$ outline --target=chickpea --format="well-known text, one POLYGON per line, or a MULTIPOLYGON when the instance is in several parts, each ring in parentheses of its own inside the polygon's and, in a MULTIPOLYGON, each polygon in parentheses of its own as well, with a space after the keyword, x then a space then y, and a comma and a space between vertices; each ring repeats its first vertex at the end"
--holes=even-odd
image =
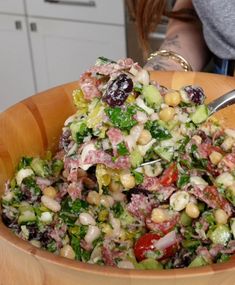
POLYGON ((170 121, 173 117, 175 112, 174 109, 175 108, 169 107, 162 109, 159 113, 159 115, 160 119, 166 122, 170 121))
POLYGON ((191 202, 189 203, 188 203, 185 210, 187 215, 192 218, 195 219, 199 217, 200 213, 199 209, 197 205, 191 202))
POLYGON ((109 188, 111 192, 120 192, 122 189, 120 182, 116 180, 112 180, 110 184, 109 183, 109 188))
POLYGON ((221 146, 223 150, 228 151, 233 147, 234 143, 234 139, 231 137, 227 137, 224 141, 221 146))
POLYGON ((164 98, 166 104, 170 106, 175 107, 180 104, 181 100, 181 97, 178 91, 174 91, 167 93, 164 98))
POLYGON ((222 224, 222 225, 227 223, 228 219, 228 216, 226 212, 222 209, 218 209, 216 210, 215 210, 214 214, 216 222, 218 223, 216 224, 222 224))
POLYGON ((75 259, 75 253, 73 249, 70 245, 66 244, 68 245, 66 245, 62 248, 61 248, 60 252, 60 256, 70 259, 75 259))
POLYGON ((108 224, 107 223, 103 223, 101 226, 101 230, 104 234, 105 233, 106 236, 111 236, 113 232, 113 231, 112 227, 108 224))
POLYGON ((130 173, 122 173, 120 176, 120 180, 122 184, 125 189, 129 189, 134 188, 135 184, 135 180, 134 176, 130 173))
POLYGON ((54 212, 59 212, 61 208, 61 205, 55 200, 45 195, 44 194, 41 198, 41 201, 44 206, 54 212))
POLYGON ((100 203, 100 195, 95 191, 90 191, 88 194, 87 198, 87 202, 90 204, 97 205, 97 207, 100 203))
POLYGON ((199 144, 198 145, 202 143, 202 138, 200 136, 196 135, 195 134, 192 138, 192 140, 193 140, 197 143, 195 144, 199 144))
POLYGON ((100 200, 100 204, 107 208, 109 208, 113 206, 114 202, 114 200, 112 196, 108 195, 101 195, 100 200))
POLYGON ((166 210, 158 208, 154 208, 151 213, 151 220, 156 223, 161 223, 165 221, 166 220, 167 220, 166 210))
POLYGON ((43 193, 44 195, 53 199, 56 197, 57 193, 56 189, 54 187, 50 186, 45 188, 44 187, 43 193))
POLYGON ((141 145, 145 145, 149 142, 151 141, 152 137, 151 133, 147 130, 144 129, 141 133, 139 138, 138 139, 137 143, 141 145))
POLYGON ((223 156, 222 155, 222 154, 216 151, 213 151, 209 156, 211 162, 215 165, 217 165, 221 160, 223 156))

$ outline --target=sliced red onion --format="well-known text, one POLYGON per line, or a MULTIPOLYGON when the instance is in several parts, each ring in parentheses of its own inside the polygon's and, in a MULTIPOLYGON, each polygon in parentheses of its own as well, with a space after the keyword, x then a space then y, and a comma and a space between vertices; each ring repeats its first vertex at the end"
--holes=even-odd
POLYGON ((158 240, 154 242, 154 247, 159 250, 164 250, 164 249, 169 247, 177 242, 176 232, 174 231, 172 231, 170 232, 163 237, 158 240))
POLYGON ((38 185, 49 186, 52 184, 52 180, 51 182, 50 180, 45 178, 37 177, 36 180, 36 182, 38 185))

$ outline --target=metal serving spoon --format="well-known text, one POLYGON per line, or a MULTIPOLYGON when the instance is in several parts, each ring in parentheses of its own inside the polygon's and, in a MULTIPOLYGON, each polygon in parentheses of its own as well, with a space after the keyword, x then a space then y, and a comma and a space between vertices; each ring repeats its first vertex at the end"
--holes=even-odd
MULTIPOLYGON (((207 105, 209 112, 209 116, 220 110, 232 105, 235 103, 235 89, 234 89, 214 100, 207 105)), ((142 166, 155 164, 157 162, 161 161, 161 159, 156 159, 158 160, 155 160, 147 162, 141 164, 140 167, 142 166)))

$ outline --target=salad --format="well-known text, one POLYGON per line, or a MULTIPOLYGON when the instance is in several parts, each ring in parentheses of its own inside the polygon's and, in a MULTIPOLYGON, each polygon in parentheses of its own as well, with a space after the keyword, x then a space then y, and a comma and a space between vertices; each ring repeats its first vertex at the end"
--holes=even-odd
POLYGON ((56 154, 47 152, 44 157, 22 157, 19 163, 14 176, 6 182, 4 195, 1 200, 2 209, 1 214, 3 223, 21 238, 28 241, 35 246, 64 257, 88 263, 126 268, 147 269, 167 269, 200 266, 227 261, 235 251, 235 130, 223 128, 217 120, 209 116, 203 89, 197 86, 184 86, 179 90, 168 89, 149 79, 149 73, 130 59, 123 59, 115 62, 102 57, 97 60, 96 64, 83 74, 79 81, 79 89, 75 90, 72 95, 77 111, 65 121, 56 154), (152 165, 145 163, 156 160, 152 165))

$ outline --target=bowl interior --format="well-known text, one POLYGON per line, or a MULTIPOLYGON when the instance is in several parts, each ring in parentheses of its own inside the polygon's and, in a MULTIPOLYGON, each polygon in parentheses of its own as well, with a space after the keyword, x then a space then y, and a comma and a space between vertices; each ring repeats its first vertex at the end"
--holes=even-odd
MULTIPOLYGON (((78 83, 74 82, 54 88, 31 97, 13 106, 4 112, 0 114, 0 196, 4 192, 4 182, 11 177, 21 156, 26 156, 41 155, 47 150, 55 150, 57 145, 62 126, 67 117, 74 113, 75 109, 72 102, 72 91, 78 87, 78 83)), ((211 74, 190 72, 153 72, 151 75, 152 79, 169 88, 177 89, 185 85, 199 85, 204 89, 208 98, 208 102, 235 88, 235 82, 234 78, 211 74)), ((232 106, 219 112, 216 116, 223 121, 226 126, 235 127, 235 107, 232 106)), ((38 255, 49 259, 54 262, 58 262, 67 266, 84 268, 83 270, 90 269, 89 265, 75 265, 75 262, 71 262, 64 259, 59 259, 51 254, 38 252, 38 255)), ((209 272, 235 268, 235 261, 233 259, 225 265, 213 265, 208 269, 203 268, 198 270, 201 274, 205 274, 209 272)), ((16 240, 0 221, 0 235, 5 239, 12 243, 16 240)), ((178 270, 179 274, 192 274, 193 270, 178 270)), ((23 248, 27 251, 24 241, 17 241, 17 246, 23 248)), ((118 274, 125 271, 117 269, 112 270, 113 274, 118 274)), ((161 275, 166 273, 158 273, 148 273, 148 276, 161 275)), ((107 272, 107 269, 98 268, 97 271, 107 272)), ((127 273, 137 276, 140 273, 127 273)), ((142 276, 147 275, 147 273, 141 273, 142 276)))

